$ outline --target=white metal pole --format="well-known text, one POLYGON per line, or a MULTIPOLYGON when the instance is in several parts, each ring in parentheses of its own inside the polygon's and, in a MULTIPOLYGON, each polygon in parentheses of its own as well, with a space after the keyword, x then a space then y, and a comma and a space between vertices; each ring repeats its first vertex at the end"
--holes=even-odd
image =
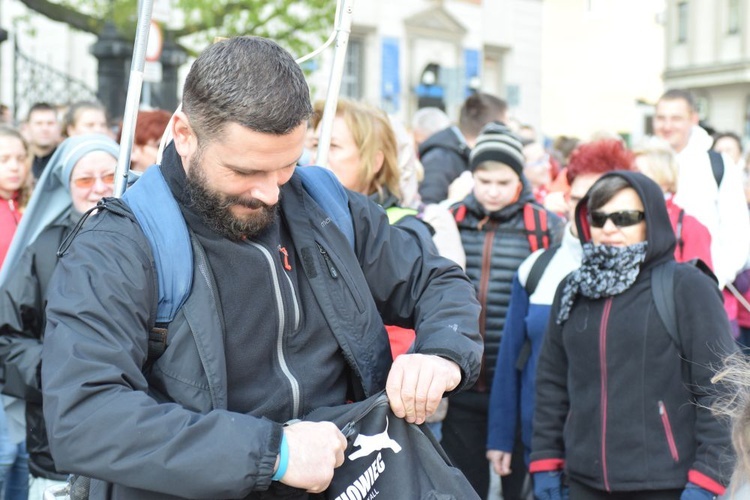
POLYGON ((134 139, 134 132, 136 119, 140 101, 147 44, 153 7, 153 0, 140 0, 140 6, 130 73, 123 122, 119 153, 114 190, 114 197, 121 197, 126 188, 130 164, 131 152, 134 139))
POLYGON ((316 160, 316 164, 327 168, 329 150, 331 139, 332 129, 344 68, 346 53, 353 15, 353 6, 354 0, 343 0, 343 5, 336 20, 336 35, 333 62, 321 125, 321 129, 318 143, 316 160))

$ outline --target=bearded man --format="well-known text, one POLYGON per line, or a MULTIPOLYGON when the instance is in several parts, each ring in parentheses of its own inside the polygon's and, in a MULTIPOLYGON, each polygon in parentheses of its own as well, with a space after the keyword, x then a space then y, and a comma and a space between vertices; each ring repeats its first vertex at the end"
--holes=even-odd
POLYGON ((120 202, 120 211, 101 210, 90 218, 63 253, 50 286, 42 368, 45 414, 52 453, 61 470, 92 477, 90 499, 190 498, 308 499, 325 490, 336 468, 343 462, 346 440, 334 423, 297 421, 313 409, 359 400, 385 388, 395 415, 421 424, 436 408, 444 393, 469 387, 478 377, 481 352, 478 324, 479 307, 471 284, 457 265, 438 256, 429 240, 389 225, 385 212, 359 194, 344 191, 354 234, 353 245, 304 187, 295 169, 303 149, 307 121, 312 111, 305 77, 291 56, 272 41, 254 37, 235 37, 210 46, 193 63, 183 90, 183 110, 170 121, 173 138, 159 167, 151 167, 132 189, 161 177, 188 227, 194 249, 191 293, 169 327, 166 350, 153 364, 149 363, 149 333, 156 324, 158 275, 152 248, 136 218, 127 216, 128 205, 120 202), (411 353, 392 360, 383 322, 416 329, 417 339, 411 353))

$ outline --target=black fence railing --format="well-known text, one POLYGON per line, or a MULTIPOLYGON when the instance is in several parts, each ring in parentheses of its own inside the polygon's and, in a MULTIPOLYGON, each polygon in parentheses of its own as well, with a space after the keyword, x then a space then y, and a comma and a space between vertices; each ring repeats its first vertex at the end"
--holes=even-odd
POLYGON ((83 100, 96 100, 97 96, 95 90, 89 87, 85 83, 70 76, 48 65, 35 60, 22 52, 14 40, 14 60, 13 109, 15 114, 14 118, 19 121, 25 117, 17 115, 21 111, 26 113, 33 104, 39 102, 46 102, 52 105, 64 105, 83 100))

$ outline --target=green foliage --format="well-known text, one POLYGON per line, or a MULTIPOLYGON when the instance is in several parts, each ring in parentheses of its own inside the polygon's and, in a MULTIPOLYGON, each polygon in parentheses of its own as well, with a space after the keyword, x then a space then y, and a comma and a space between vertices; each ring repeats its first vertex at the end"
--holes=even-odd
MULTIPOLYGON (((173 14, 166 28, 179 44, 198 52, 216 37, 228 37, 247 34, 272 38, 297 57, 309 52, 326 38, 333 28, 336 0, 171 0, 173 14)), ((113 20, 125 37, 134 38, 137 19, 138 0, 20 0, 32 8, 49 17, 64 21, 57 12, 49 16, 45 10, 65 8, 73 15, 88 17, 92 32, 97 33, 105 20, 113 20)), ((82 27, 79 22, 76 27, 82 27)))

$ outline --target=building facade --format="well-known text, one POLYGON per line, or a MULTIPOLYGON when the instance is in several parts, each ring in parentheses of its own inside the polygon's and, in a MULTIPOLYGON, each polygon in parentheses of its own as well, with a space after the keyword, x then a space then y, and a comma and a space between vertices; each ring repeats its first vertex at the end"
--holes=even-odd
POLYGON ((666 58, 664 75, 665 87, 688 89, 695 94, 702 119, 718 131, 733 131, 746 139, 750 139, 750 68, 750 1, 746 0, 668 0, 666 21, 666 58))
MULTIPOLYGON (((363 99, 407 120, 418 107, 432 105, 443 107, 451 117, 456 118, 461 104, 472 90, 481 90, 508 100, 512 114, 522 116, 527 121, 538 123, 540 119, 541 73, 541 0, 383 0, 376 2, 357 0, 354 5, 353 24, 341 94, 352 98, 363 99)), ((331 54, 322 56, 310 78, 314 98, 324 98, 327 89, 331 54)))
POLYGON ((621 134, 631 143, 636 143, 650 131, 650 118, 654 104, 663 91, 662 73, 664 68, 664 25, 663 20, 665 5, 664 0, 546 0, 544 4, 542 46, 542 130, 551 136, 566 135, 588 140, 594 133, 621 134))

